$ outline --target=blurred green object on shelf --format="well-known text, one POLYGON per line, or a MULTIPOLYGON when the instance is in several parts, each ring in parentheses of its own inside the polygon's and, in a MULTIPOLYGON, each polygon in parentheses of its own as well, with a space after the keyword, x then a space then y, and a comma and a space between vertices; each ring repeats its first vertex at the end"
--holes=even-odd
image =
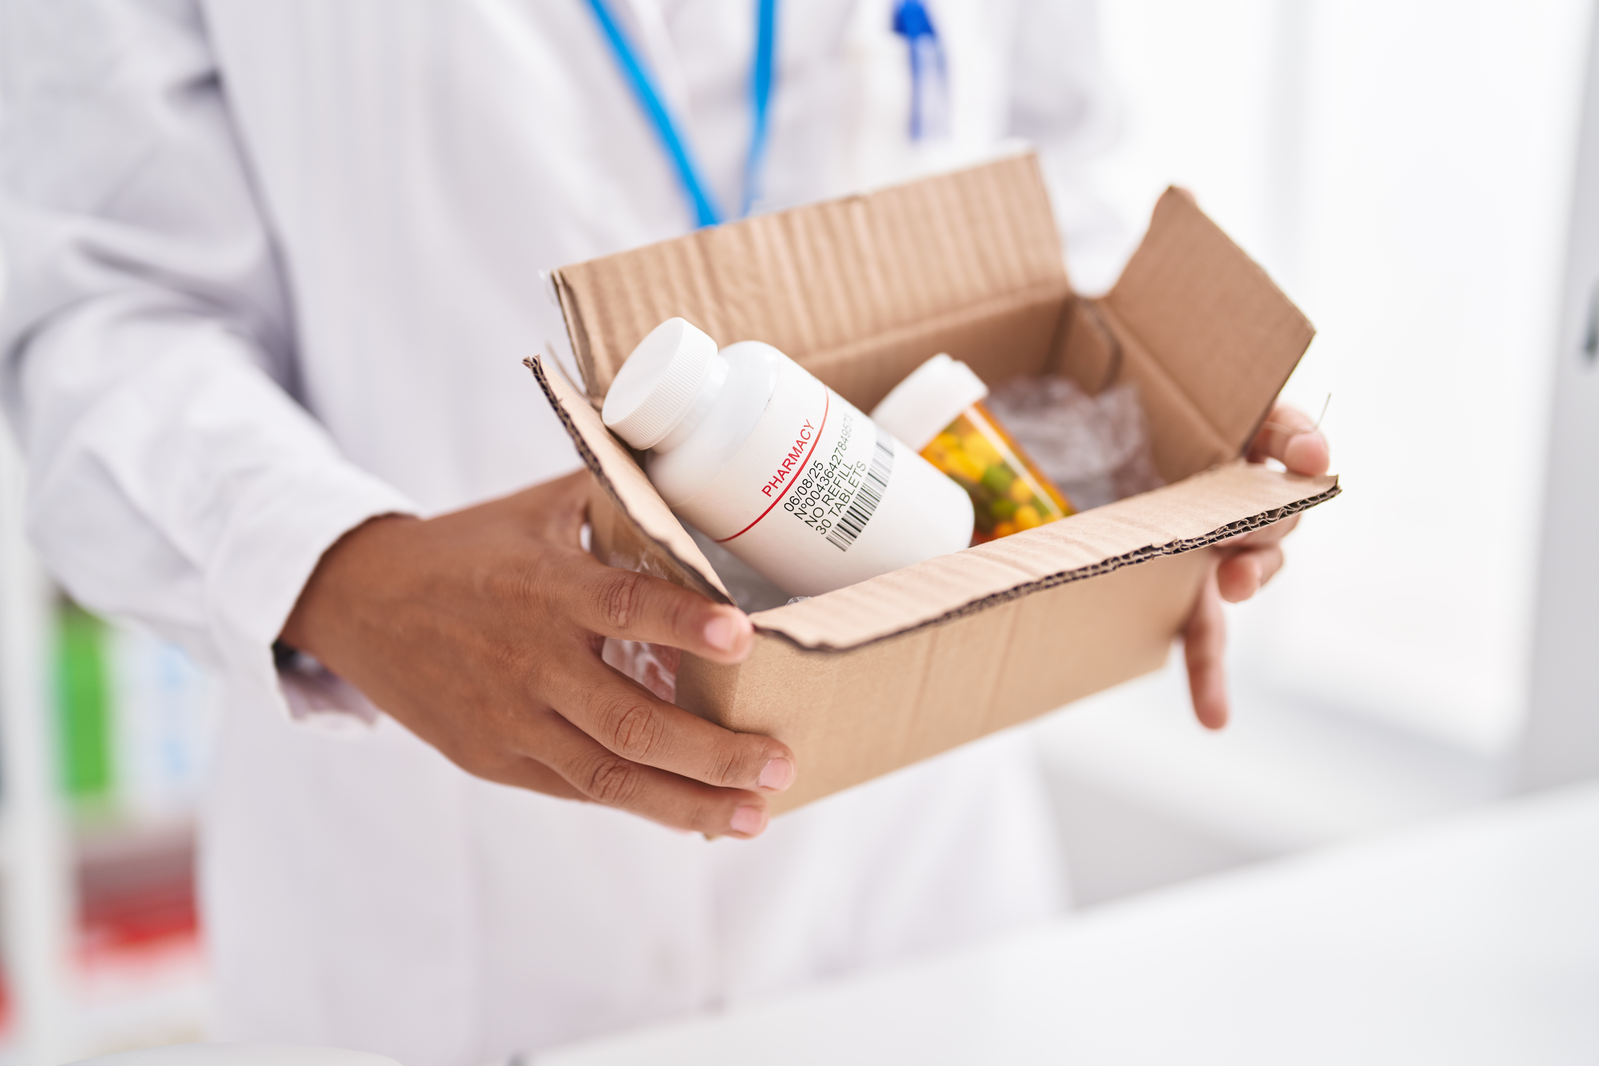
POLYGON ((69 800, 91 807, 111 800, 114 784, 109 673, 108 666, 109 629, 105 622, 63 596, 57 601, 55 675, 60 784, 69 800))

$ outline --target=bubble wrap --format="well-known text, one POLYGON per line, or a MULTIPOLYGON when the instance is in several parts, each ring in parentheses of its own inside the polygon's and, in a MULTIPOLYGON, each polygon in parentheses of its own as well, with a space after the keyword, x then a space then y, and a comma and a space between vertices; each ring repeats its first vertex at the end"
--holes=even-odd
POLYGON ((1164 485, 1151 458, 1147 426, 1135 387, 1130 384, 1115 385, 1092 397, 1066 378, 1047 377, 1016 379, 994 390, 985 402, 989 410, 1071 502, 1080 512, 1164 485))

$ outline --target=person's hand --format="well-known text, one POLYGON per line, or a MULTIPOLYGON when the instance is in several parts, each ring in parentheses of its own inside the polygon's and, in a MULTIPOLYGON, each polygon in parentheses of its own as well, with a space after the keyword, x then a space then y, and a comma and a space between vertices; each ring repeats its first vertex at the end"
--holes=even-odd
POLYGON ((753 647, 753 630, 745 614, 663 580, 602 565, 579 545, 591 477, 586 470, 492 502, 428 520, 399 516, 376 518, 351 531, 323 555, 283 630, 283 640, 314 657, 463 769, 485 779, 546 793, 614 806, 680 829, 752 838, 767 825, 766 795, 789 787, 797 773, 793 752, 775 738, 731 732, 668 703, 600 661, 605 636, 669 645, 718 663, 739 663, 753 647))
MULTIPOLYGON (((1249 599, 1277 573, 1284 563, 1280 541, 1298 524, 1298 514, 1222 544, 1222 561, 1208 577, 1183 632, 1185 658, 1194 713, 1203 726, 1218 730, 1227 724, 1229 710, 1224 667, 1225 622, 1220 601, 1239 602, 1249 599)), ((1267 418, 1246 456, 1252 463, 1276 458, 1292 473, 1309 476, 1325 474, 1330 466, 1329 444, 1304 413, 1279 403, 1267 418)))

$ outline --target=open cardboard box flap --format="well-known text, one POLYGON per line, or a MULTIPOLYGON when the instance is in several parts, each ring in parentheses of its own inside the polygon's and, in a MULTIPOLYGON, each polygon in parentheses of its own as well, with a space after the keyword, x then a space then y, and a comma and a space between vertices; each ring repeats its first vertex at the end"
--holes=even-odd
POLYGON ((1149 422, 1153 455, 1168 487, 756 616, 757 651, 740 667, 716 667, 684 655, 677 702, 730 727, 772 733, 797 748, 802 780, 773 806, 780 811, 1158 667, 1210 563, 1206 546, 1327 500, 1339 491, 1335 477, 1297 478, 1238 459, 1313 336, 1313 328, 1261 270, 1179 190, 1162 195, 1146 237, 1113 290, 1098 300, 1071 291, 1042 176, 1033 156, 1019 156, 881 191, 737 222, 559 270, 553 278, 583 386, 568 381, 552 360, 530 360, 535 376, 597 478, 593 538, 602 558, 654 572, 727 602, 724 584, 647 480, 634 455, 605 429, 595 409, 631 348, 660 321, 678 314, 725 344, 756 338, 776 345, 864 411, 927 357, 943 350, 969 363, 992 387, 1019 375, 1064 374, 1092 392, 1121 379, 1135 382, 1149 422), (956 671, 930 655, 953 640, 961 663, 980 652, 1011 665, 1005 677, 976 664, 956 671), (887 668, 902 682, 916 669, 915 698, 873 682, 887 668))

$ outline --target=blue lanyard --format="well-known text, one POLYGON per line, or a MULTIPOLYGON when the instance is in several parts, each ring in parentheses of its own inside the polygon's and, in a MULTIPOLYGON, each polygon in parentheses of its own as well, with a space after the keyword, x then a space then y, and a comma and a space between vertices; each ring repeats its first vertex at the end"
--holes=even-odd
POLYGON ((898 0, 893 11, 892 30, 907 41, 912 91, 909 130, 911 140, 917 141, 946 134, 948 130, 948 91, 946 62, 941 42, 933 21, 922 0, 898 0))
MULTIPOLYGON (((589 0, 590 7, 624 76, 672 162, 699 227, 714 225, 724 220, 683 135, 666 106, 648 70, 610 12, 605 0, 589 0)), ((759 193, 759 180, 768 137, 768 112, 773 82, 777 0, 756 0, 758 11, 756 43, 751 82, 753 125, 744 173, 744 187, 740 216, 747 214, 759 193)))

